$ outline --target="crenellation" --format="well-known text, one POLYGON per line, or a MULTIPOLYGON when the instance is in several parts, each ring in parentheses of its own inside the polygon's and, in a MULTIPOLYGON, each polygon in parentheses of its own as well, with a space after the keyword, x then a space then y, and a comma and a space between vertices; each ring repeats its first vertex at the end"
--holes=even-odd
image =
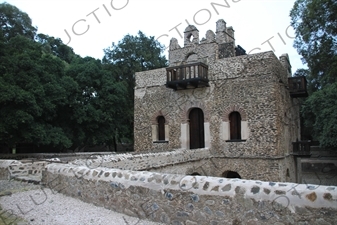
POLYGON ((199 31, 194 25, 190 25, 185 29, 184 34, 184 47, 187 47, 193 45, 198 45, 199 43, 199 31))
POLYGON ((287 72, 287 77, 291 77, 292 76, 291 67, 290 61, 289 59, 289 55, 287 54, 282 54, 279 58, 280 61, 286 70, 287 72))
POLYGON ((227 33, 227 42, 233 42, 234 46, 235 45, 234 30, 232 26, 231 26, 226 29, 227 33))

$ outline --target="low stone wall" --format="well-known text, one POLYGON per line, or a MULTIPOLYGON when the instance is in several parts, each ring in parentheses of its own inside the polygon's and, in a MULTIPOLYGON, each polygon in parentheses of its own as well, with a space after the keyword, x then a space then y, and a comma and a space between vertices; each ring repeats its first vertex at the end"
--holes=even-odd
POLYGON ((34 161, 30 162, 26 162, 24 163, 20 162, 16 164, 11 164, 9 167, 10 176, 12 177, 29 176, 27 175, 40 176, 41 178, 42 174, 42 171, 48 163, 48 162, 43 161, 39 161, 35 162, 34 161))
POLYGON ((169 224, 184 224, 188 225, 199 224, 275 224, 279 225, 286 224, 337 224, 337 187, 320 186, 289 183, 279 183, 200 176, 192 176, 136 171, 102 168, 91 169, 85 166, 78 166, 62 164, 49 164, 43 172, 43 183, 49 188, 84 201, 129 215, 169 224))
POLYGON ((49 162, 43 161, 36 161, 28 160, 24 161, 10 160, 0 160, 0 179, 6 180, 14 178, 21 177, 34 176, 40 179, 42 178, 42 171, 48 163, 49 162))
POLYGON ((184 149, 177 149, 177 150, 165 152, 153 153, 127 154, 105 155, 98 154, 94 153, 89 156, 84 160, 83 159, 75 160, 69 163, 78 166, 85 166, 92 169, 99 167, 116 168, 126 170, 145 170, 153 168, 158 168, 181 163, 186 163, 203 159, 208 159, 211 155, 210 149, 196 149, 192 151, 184 149))
POLYGON ((176 174, 186 174, 184 175, 197 174, 203 176, 223 177, 226 171, 232 171, 236 172, 240 175, 242 179, 253 180, 271 181, 278 182, 292 182, 296 179, 291 180, 291 174, 295 174, 295 172, 290 170, 290 171, 287 175, 287 167, 283 168, 281 166, 283 161, 288 158, 275 159, 271 158, 270 159, 262 158, 253 158, 247 159, 219 157, 210 157, 207 158, 191 162, 176 164, 174 166, 170 165, 165 166, 158 168, 152 168, 147 171, 154 172, 176 174))
POLYGON ((295 168, 290 166, 295 163, 284 163, 285 160, 291 161, 292 156, 288 156, 276 158, 268 157, 256 157, 242 159, 238 157, 226 157, 222 155, 218 157, 214 156, 211 148, 205 148, 192 150, 188 149, 179 149, 167 152, 128 154, 124 154, 104 155, 93 153, 85 159, 78 159, 70 162, 70 164, 81 166, 85 166, 91 169, 102 167, 136 171, 145 170, 155 172, 177 174, 191 174, 196 172, 203 176, 212 176, 221 177, 225 171, 234 171, 239 173, 243 179, 247 179, 268 181, 291 182, 295 182, 295 168), (283 167, 280 165, 289 165, 283 167))
POLYGON ((9 166, 14 163, 15 163, 19 162, 15 160, 0 160, 0 180, 6 180, 10 179, 9 166))

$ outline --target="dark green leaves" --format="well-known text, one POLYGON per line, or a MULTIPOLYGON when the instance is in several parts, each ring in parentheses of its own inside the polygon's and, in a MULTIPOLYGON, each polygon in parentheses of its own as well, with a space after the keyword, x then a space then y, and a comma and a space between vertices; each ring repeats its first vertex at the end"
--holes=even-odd
POLYGON ((296 35, 294 46, 302 57, 303 61, 308 66, 307 70, 302 69, 297 71, 295 75, 305 75, 308 81, 308 89, 310 94, 309 98, 305 101, 302 110, 302 116, 304 119, 305 130, 310 131, 314 139, 319 141, 323 147, 337 147, 337 129, 336 125, 337 87, 337 1, 333 0, 297 0, 290 14, 293 28, 294 27, 296 35))
POLYGON ((337 145, 337 97, 337 82, 321 90, 317 91, 310 96, 307 100, 302 108, 302 114, 305 120, 305 125, 308 127, 313 127, 313 133, 315 137, 319 140, 322 146, 327 147, 336 147, 337 145))
POLYGON ((2 37, 7 41, 14 37, 18 35, 21 35, 26 37, 33 40, 37 30, 36 28, 32 26, 32 23, 30 17, 25 13, 21 11, 17 8, 7 3, 4 3, 0 4, 0 27, 2 31, 2 37))
POLYGON ((110 145, 127 140, 129 143, 132 139, 133 123, 133 99, 134 77, 135 72, 157 68, 166 66, 167 61, 163 55, 163 47, 152 37, 147 37, 140 31, 137 36, 126 35, 122 41, 105 50, 104 64, 99 60, 88 57, 83 58, 75 54, 71 48, 63 44, 61 40, 44 34, 36 34, 36 29, 32 26, 30 17, 13 6, 3 2, 0 6, 0 110, 0 143, 12 147, 19 143, 31 143, 37 145, 57 146, 61 150, 65 148, 75 149, 80 146, 91 145, 110 145))

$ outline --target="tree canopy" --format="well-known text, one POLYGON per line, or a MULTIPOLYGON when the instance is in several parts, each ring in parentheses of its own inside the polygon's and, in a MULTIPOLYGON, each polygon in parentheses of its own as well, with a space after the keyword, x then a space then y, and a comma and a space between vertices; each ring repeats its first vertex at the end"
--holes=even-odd
POLYGON ((20 143, 32 143, 36 145, 56 146, 60 149, 73 149, 87 145, 114 145, 118 142, 132 139, 133 123, 133 98, 134 76, 135 72, 166 66, 166 59, 162 55, 163 47, 152 37, 147 37, 140 31, 137 36, 126 35, 116 46, 113 42, 112 47, 105 49, 103 61, 89 57, 82 58, 59 39, 43 34, 37 34, 37 29, 32 26, 29 16, 14 6, 3 2, 0 6, 0 108, 0 144, 4 144, 11 148, 20 143))
POLYGON ((313 132, 320 143, 323 147, 333 148, 337 146, 337 100, 337 82, 323 89, 317 91, 312 94, 305 102, 303 106, 302 111, 303 115, 306 120, 304 122, 307 128, 312 126, 313 132))
POLYGON ((0 58, 0 105, 1 109, 0 114, 1 121, 0 126, 0 140, 11 146, 21 142, 29 142, 43 144, 61 145, 69 148, 71 141, 61 127, 54 123, 54 120, 57 116, 57 111, 61 105, 67 104, 68 89, 70 84, 75 85, 74 79, 65 76, 64 65, 61 59, 46 54, 42 54, 42 46, 32 40, 22 36, 17 35, 4 44, 0 58))
POLYGON ((337 1, 333 0, 296 0, 293 8, 290 13, 292 26, 294 27, 296 36, 294 46, 302 57, 303 63, 308 65, 308 69, 301 69, 295 72, 295 76, 303 75, 307 77, 308 83, 309 96, 304 102, 301 112, 304 122, 306 130, 310 130, 313 138, 319 140, 323 147, 337 147, 336 137, 337 131, 337 126, 333 126, 336 122, 336 95, 337 91, 336 87, 337 77, 337 1))
POLYGON ((108 69, 116 74, 118 80, 126 82, 127 88, 127 94, 126 98, 127 102, 127 108, 125 111, 125 117, 123 117, 124 123, 128 124, 128 128, 129 139, 133 139, 133 120, 134 98, 135 76, 136 72, 165 67, 167 66, 167 62, 166 58, 163 54, 164 48, 153 36, 147 37, 143 32, 139 31, 137 36, 127 35, 117 44, 113 43, 111 47, 104 49, 105 54, 102 61, 107 69, 108 69))
POLYGON ((9 40, 17 35, 21 35, 31 39, 35 39, 34 38, 36 34, 37 28, 36 28, 32 26, 32 22, 29 16, 25 13, 20 10, 16 7, 7 3, 3 3, 1 4, 0 5, 0 25, 2 33, 2 37, 6 40, 8 41, 9 40))
POLYGON ((311 90, 317 90, 327 85, 337 81, 337 37, 337 2, 334 0, 297 0, 294 5, 290 13, 292 26, 294 27, 296 36, 294 46, 302 57, 303 63, 307 64, 309 69, 307 77, 311 90))

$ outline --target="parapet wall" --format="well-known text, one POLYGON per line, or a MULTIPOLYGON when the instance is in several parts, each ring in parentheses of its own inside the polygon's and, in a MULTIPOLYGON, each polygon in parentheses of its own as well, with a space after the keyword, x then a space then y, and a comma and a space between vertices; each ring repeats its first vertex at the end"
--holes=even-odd
POLYGON ((21 178, 25 177, 26 178, 31 177, 29 179, 36 181, 37 181, 41 180, 42 176, 42 172, 47 164, 49 163, 45 161, 38 161, 28 160, 21 162, 22 161, 12 160, 0 160, 0 180, 5 180, 10 179, 21 178))
POLYGON ((10 179, 10 174, 8 168, 11 164, 18 162, 19 161, 13 160, 0 160, 0 180, 5 180, 10 179))
POLYGON ((169 224, 280 224, 337 224, 336 214, 337 210, 337 187, 320 186, 289 183, 279 183, 200 176, 192 176, 158 173, 102 168, 90 169, 84 166, 75 166, 63 164, 48 164, 43 174, 43 183, 49 188, 84 201, 129 215, 169 224))
POLYGON ((211 157, 210 149, 196 149, 192 151, 184 149, 177 149, 177 150, 166 152, 153 153, 135 154, 127 154, 107 155, 93 154, 85 160, 81 159, 70 163, 79 166, 86 166, 89 168, 105 167, 108 168, 116 168, 126 170, 147 170, 147 169, 163 167, 170 165, 195 161, 203 159, 207 159, 211 157))

